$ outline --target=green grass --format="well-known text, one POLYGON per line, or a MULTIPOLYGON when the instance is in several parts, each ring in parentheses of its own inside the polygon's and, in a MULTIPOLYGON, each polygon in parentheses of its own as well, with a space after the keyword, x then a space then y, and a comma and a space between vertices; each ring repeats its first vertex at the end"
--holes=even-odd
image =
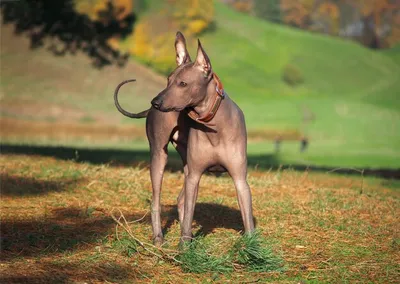
POLYGON ((234 242, 230 244, 228 250, 226 244, 217 243, 207 244, 207 240, 202 236, 196 237, 191 243, 183 245, 183 249, 177 256, 180 265, 185 272, 196 273, 205 273, 209 272, 222 273, 231 273, 240 269, 252 272, 282 272, 284 268, 282 259, 275 255, 275 254, 267 243, 267 239, 263 238, 261 232, 257 231, 251 234, 245 234, 240 237, 236 237, 234 242))
POLYGON ((240 100, 252 101, 257 98, 263 100, 271 96, 287 98, 286 95, 317 98, 326 97, 342 98, 347 99, 352 98, 381 103, 389 107, 394 102, 398 107, 400 103, 392 92, 399 89, 398 75, 400 67, 389 58, 379 52, 367 49, 353 42, 311 33, 273 24, 235 12, 217 1, 216 6, 216 32, 206 34, 201 37, 203 44, 211 58, 214 69, 224 81, 227 88, 231 95, 240 100), (302 71, 305 78, 304 86, 296 89, 286 86, 281 78, 283 69, 288 63, 292 63, 302 71))
POLYGON ((383 50, 382 53, 391 58, 395 63, 400 64, 400 44, 398 44, 393 47, 392 48, 383 50))

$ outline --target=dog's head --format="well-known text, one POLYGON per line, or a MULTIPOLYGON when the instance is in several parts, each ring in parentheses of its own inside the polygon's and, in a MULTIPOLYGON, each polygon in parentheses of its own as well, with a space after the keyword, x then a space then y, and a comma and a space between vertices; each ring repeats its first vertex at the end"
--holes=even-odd
POLYGON ((167 87, 154 98, 151 103, 157 109, 163 111, 180 111, 187 107, 195 106, 201 102, 205 97, 207 92, 208 86, 212 78, 212 70, 211 63, 199 40, 196 60, 192 62, 186 47, 186 41, 182 33, 177 32, 175 41, 176 59, 177 67, 168 77, 167 87))

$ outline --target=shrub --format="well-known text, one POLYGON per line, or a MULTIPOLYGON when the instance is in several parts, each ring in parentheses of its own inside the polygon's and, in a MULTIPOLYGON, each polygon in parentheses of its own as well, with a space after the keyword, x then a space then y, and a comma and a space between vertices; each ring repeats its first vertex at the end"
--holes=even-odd
POLYGON ((96 21, 101 20, 101 16, 103 12, 107 11, 107 7, 110 2, 113 6, 113 15, 112 15, 115 19, 120 20, 131 14, 133 10, 133 4, 134 4, 132 0, 116 0, 112 1, 102 0, 75 0, 73 1, 76 11, 79 13, 87 15, 92 21, 96 21))
POLYGON ((283 79, 285 82, 286 83, 291 86, 294 87, 303 83, 304 82, 304 78, 302 73, 300 69, 294 65, 292 64, 288 64, 284 67, 283 74, 283 79))
POLYGON ((171 72, 176 67, 173 44, 174 45, 176 31, 179 30, 183 32, 188 42, 191 42, 195 36, 205 31, 212 25, 214 18, 214 5, 213 1, 205 0, 170 0, 167 5, 160 2, 160 6, 152 13, 147 14, 140 18, 138 22, 135 26, 133 34, 128 37, 126 44, 129 45, 128 52, 153 68, 160 73, 167 74, 171 72))

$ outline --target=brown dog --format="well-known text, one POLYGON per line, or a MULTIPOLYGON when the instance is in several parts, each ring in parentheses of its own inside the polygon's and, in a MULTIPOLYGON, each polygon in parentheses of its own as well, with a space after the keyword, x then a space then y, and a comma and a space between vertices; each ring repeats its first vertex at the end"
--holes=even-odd
POLYGON ((125 111, 119 106, 117 98, 119 88, 128 81, 122 82, 117 88, 114 95, 116 106, 123 114, 134 118, 147 117, 146 130, 150 146, 151 158, 151 177, 153 189, 152 212, 153 242, 159 246, 163 240, 160 217, 160 193, 163 174, 167 159, 167 144, 171 141, 182 158, 184 164, 185 184, 178 198, 178 208, 182 241, 191 240, 191 229, 199 182, 202 174, 208 169, 217 167, 226 169, 234 180, 243 221, 246 233, 254 230, 250 189, 246 181, 247 171, 247 137, 244 116, 241 110, 225 93, 221 82, 212 69, 210 60, 199 42, 196 61, 192 62, 187 51, 185 39, 182 34, 178 31, 175 42, 177 69, 169 75, 167 87, 156 97, 152 101, 152 108, 139 114, 133 114, 125 111))

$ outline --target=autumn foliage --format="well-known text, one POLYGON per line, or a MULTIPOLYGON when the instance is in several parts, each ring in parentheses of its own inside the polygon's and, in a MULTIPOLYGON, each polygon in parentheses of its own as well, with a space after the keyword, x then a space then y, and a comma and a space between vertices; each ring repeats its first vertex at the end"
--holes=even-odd
POLYGON ((400 41, 400 2, 396 0, 293 0, 223 0, 234 8, 240 11, 250 13, 270 21, 277 22, 307 30, 354 39, 372 48, 384 48, 393 46, 400 41))
MULTIPOLYGON (((184 33, 188 41, 203 32, 211 26, 214 20, 214 5, 213 1, 205 0, 171 0, 165 1, 158 0, 151 2, 158 4, 153 6, 149 7, 149 11, 140 16, 133 28, 133 32, 123 40, 116 35, 108 40, 108 44, 117 50, 128 53, 136 57, 144 63, 151 66, 161 73, 168 73, 175 67, 175 60, 172 51, 173 45, 175 37, 175 33, 178 29, 184 33)), ((113 19, 122 19, 130 13, 138 14, 137 10, 143 1, 139 0, 74 0, 75 8, 78 12, 86 15, 93 21, 101 21, 108 18, 100 17, 107 6, 111 3, 114 8, 112 12, 113 19)))
POLYGON ((169 0, 167 4, 160 5, 161 8, 141 18, 135 27, 132 36, 127 41, 128 51, 145 63, 151 66, 160 72, 164 73, 168 73, 175 68, 175 59, 172 55, 173 46, 176 31, 179 30, 184 33, 188 41, 192 40, 211 26, 214 19, 214 5, 213 1, 205 0, 169 0))
POLYGON ((115 19, 121 20, 130 14, 133 10, 134 0, 113 0, 109 1, 101 0, 74 0, 74 4, 76 11, 80 13, 85 14, 93 21, 105 20, 101 16, 103 12, 107 10, 107 6, 111 3, 114 8, 112 12, 115 19))

